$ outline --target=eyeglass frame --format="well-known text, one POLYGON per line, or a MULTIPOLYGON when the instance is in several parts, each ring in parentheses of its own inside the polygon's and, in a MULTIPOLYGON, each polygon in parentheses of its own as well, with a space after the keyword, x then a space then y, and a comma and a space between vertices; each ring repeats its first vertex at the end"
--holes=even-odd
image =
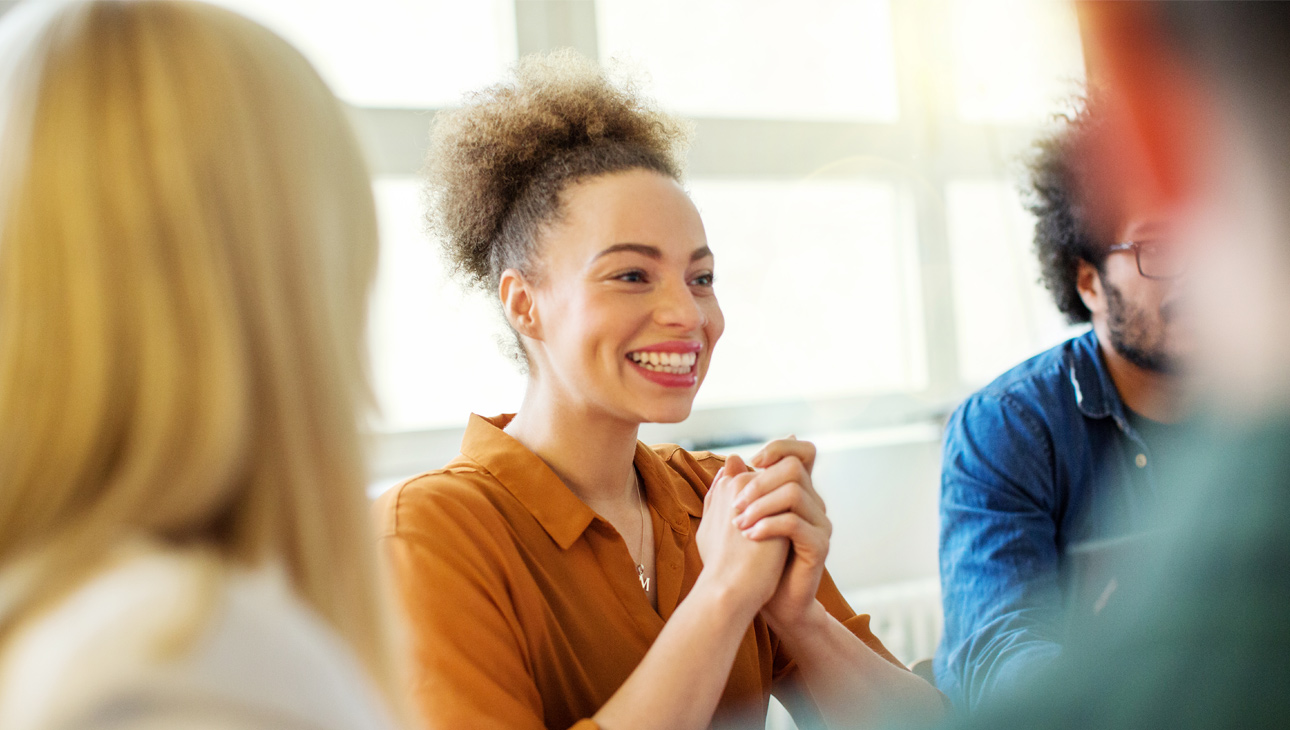
POLYGON ((1135 260, 1139 274, 1143 277, 1151 280, 1164 281, 1175 279, 1183 275, 1180 273, 1169 276, 1156 276, 1146 274, 1142 267, 1141 253, 1143 244, 1152 244, 1159 245, 1152 241, 1126 241, 1118 243, 1107 248, 1105 252, 1108 255, 1112 253, 1123 251, 1133 251, 1135 256, 1135 260))

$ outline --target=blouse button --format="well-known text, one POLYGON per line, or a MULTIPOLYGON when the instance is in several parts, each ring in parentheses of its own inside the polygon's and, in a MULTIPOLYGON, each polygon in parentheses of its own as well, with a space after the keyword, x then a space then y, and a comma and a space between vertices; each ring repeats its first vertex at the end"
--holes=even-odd
POLYGON ((1139 453, 1135 459, 1135 463, 1138 468, 1145 468, 1147 464, 1147 458, 1145 454, 1139 453))

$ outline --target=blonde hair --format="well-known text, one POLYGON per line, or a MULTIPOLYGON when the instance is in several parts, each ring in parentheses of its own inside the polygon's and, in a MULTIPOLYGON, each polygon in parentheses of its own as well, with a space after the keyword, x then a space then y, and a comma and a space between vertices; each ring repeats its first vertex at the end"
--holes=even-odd
POLYGON ((303 56, 271 32, 233 13, 203 4, 162 0, 99 0, 20 9, 21 43, 12 27, 0 87, 0 446, 0 564, 36 559, 38 579, 0 611, 0 635, 93 570, 96 557, 115 543, 136 535, 209 549, 228 565, 281 561, 300 595, 347 640, 388 694, 393 690, 357 424, 370 402, 363 345, 367 302, 377 257, 376 221, 368 173, 341 106, 303 56))

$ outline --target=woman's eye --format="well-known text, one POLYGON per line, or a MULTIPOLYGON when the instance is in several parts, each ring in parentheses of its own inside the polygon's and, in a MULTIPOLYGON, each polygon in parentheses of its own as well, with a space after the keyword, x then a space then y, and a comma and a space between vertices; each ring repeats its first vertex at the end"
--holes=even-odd
POLYGON ((711 273, 706 273, 698 276, 692 280, 692 284, 698 286, 709 287, 713 285, 714 281, 714 275, 711 273))
POLYGON ((629 283, 643 283, 647 281, 645 273, 642 271, 630 271, 617 275, 615 279, 629 283))

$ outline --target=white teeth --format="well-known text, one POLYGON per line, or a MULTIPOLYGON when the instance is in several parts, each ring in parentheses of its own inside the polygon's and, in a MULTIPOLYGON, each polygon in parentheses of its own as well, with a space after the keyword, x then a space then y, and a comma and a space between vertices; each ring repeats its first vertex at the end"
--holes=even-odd
POLYGON ((631 360, 647 370, 677 374, 689 374, 697 362, 697 353, 662 352, 652 351, 650 352, 633 352, 628 355, 631 360))

